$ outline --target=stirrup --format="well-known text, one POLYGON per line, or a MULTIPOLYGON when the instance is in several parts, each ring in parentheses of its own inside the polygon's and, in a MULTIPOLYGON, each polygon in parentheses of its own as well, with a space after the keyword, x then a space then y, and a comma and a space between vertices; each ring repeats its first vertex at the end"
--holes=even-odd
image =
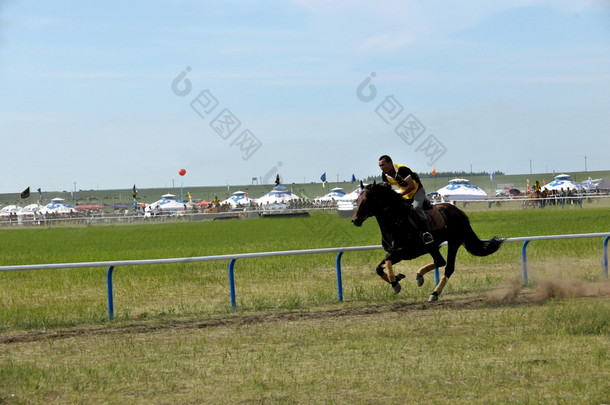
POLYGON ((430 244, 434 242, 434 239, 430 232, 424 232, 422 235, 422 239, 425 245, 426 244, 430 244))

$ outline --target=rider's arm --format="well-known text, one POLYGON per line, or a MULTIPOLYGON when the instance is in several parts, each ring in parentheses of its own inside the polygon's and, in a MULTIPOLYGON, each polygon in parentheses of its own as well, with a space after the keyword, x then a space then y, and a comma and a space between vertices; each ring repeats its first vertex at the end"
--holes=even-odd
POLYGON ((407 187, 401 190, 401 195, 405 195, 408 194, 415 189, 416 186, 415 183, 410 175, 404 179, 407 185, 407 187))
POLYGON ((403 167, 400 167, 397 174, 403 179, 404 183, 406 183, 406 187, 405 188, 401 190, 401 195, 405 195, 413 191, 416 187, 416 185, 411 175, 412 175, 413 172, 407 167, 405 166, 401 166, 403 167))

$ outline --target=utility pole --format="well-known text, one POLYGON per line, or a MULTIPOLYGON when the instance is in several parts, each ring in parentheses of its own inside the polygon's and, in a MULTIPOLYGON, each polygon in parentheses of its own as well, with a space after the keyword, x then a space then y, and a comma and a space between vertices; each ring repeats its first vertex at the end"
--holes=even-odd
POLYGON ((587 165, 587 158, 586 154, 584 158, 585 166, 585 172, 586 174, 588 170, 587 165))

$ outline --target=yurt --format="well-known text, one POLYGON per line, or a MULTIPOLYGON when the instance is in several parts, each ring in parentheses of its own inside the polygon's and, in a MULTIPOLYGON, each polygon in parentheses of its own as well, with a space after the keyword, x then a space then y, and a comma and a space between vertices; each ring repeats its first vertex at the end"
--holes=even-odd
POLYGON ((164 213, 175 213, 179 211, 186 211, 189 207, 187 203, 177 200, 175 195, 171 194, 166 194, 161 196, 161 199, 155 202, 150 204, 146 209, 147 212, 164 213))
POLYGON ((571 179, 571 175, 565 174, 561 174, 556 176, 552 182, 543 186, 542 185, 542 190, 553 191, 566 191, 570 190, 575 191, 580 191, 582 187, 579 183, 577 183, 571 179))
POLYGON ((221 204, 230 204, 232 209, 236 209, 236 208, 248 206, 253 200, 249 198, 248 194, 243 191, 237 191, 232 194, 232 196, 222 201, 221 204))
POLYGON ((18 215, 25 216, 34 216, 38 215, 38 214, 43 207, 42 205, 38 204, 30 204, 26 206, 18 213, 18 215))
POLYGON ((480 188, 470 184, 470 180, 457 178, 449 181, 448 185, 442 188, 437 191, 445 201, 473 201, 487 199, 488 197, 485 191, 480 188))
POLYGON ((0 216, 4 216, 6 217, 19 214, 23 209, 22 207, 15 205, 9 205, 0 209, 0 216))
POLYGON ((608 193, 610 190, 610 180, 604 179, 598 178, 600 179, 593 179, 589 178, 589 180, 583 181, 581 184, 582 187, 590 192, 594 192, 599 191, 599 192, 608 193))
POLYGON ((344 192, 343 188, 338 187, 330 190, 330 192, 321 197, 317 197, 314 201, 320 202, 337 201, 346 195, 345 190, 344 192))
POLYGON ((338 212, 341 217, 351 217, 354 211, 356 206, 356 202, 362 191, 362 189, 360 186, 351 192, 346 194, 337 201, 337 206, 338 212))
POLYGON ((349 201, 354 202, 357 200, 361 193, 363 189, 362 187, 358 186, 356 189, 351 192, 346 194, 338 200, 343 201, 349 201))
POLYGON ((290 202, 300 199, 297 195, 288 190, 285 186, 278 185, 269 192, 256 200, 256 204, 257 203, 263 206, 268 205, 289 204, 290 202))
POLYGON ((39 210, 39 213, 43 215, 53 214, 57 214, 61 215, 66 214, 72 214, 77 212, 73 206, 67 204, 63 198, 53 198, 50 203, 45 206, 39 210))

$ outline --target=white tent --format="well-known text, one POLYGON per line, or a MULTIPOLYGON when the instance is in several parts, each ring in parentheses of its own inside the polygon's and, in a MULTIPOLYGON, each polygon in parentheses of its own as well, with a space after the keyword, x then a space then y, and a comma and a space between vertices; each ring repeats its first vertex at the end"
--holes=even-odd
POLYGON ((44 215, 51 214, 68 214, 77 213, 76 209, 72 206, 67 204, 64 199, 60 198, 53 198, 51 202, 39 210, 39 213, 44 215))
POLYGON ((542 187, 543 190, 554 191, 561 191, 563 188, 563 191, 574 190, 578 191, 581 190, 582 186, 571 179, 571 175, 565 174, 557 175, 552 182, 542 187))
POLYGON ((232 196, 221 202, 221 204, 230 204, 232 209, 235 209, 241 206, 248 206, 253 200, 249 198, 248 194, 243 191, 235 191, 232 196))
POLYGON ((314 201, 321 201, 319 202, 328 201, 337 201, 346 195, 346 194, 342 188, 338 187, 330 190, 330 192, 321 197, 317 197, 314 201))
POLYGON ((19 212, 18 215, 23 216, 34 216, 38 214, 43 207, 42 205, 36 204, 30 204, 26 206, 25 206, 22 211, 19 212))
POLYGON ((442 188, 437 191, 444 200, 454 201, 458 200, 463 201, 482 200, 488 197, 485 191, 471 184, 470 185, 470 180, 457 178, 449 181, 448 185, 442 188))
POLYGON ((337 201, 337 208, 340 216, 345 217, 351 217, 356 206, 356 202, 362 191, 362 189, 360 186, 351 192, 346 194, 337 201))
POLYGON ((179 211, 184 211, 189 208, 188 204, 177 200, 175 195, 171 194, 166 194, 161 196, 161 199, 153 203, 146 207, 146 212, 155 212, 160 213, 164 212, 171 213, 175 213, 179 211))
POLYGON ((285 204, 289 203, 300 198, 298 196, 290 191, 286 187, 279 185, 275 187, 269 192, 256 200, 257 203, 262 205, 285 204))
POLYGON ((593 179, 589 178, 589 179, 580 183, 583 188, 591 192, 594 192, 595 190, 606 191, 610 190, 610 182, 609 180, 598 178, 600 179, 593 179))
POLYGON ((22 207, 15 205, 9 205, 0 209, 0 216, 7 216, 19 214, 23 209, 22 207))
POLYGON ((343 202, 348 202, 355 203, 359 196, 362 191, 362 189, 359 185, 355 190, 351 192, 346 194, 340 198, 339 197, 338 202, 342 203, 343 202))

